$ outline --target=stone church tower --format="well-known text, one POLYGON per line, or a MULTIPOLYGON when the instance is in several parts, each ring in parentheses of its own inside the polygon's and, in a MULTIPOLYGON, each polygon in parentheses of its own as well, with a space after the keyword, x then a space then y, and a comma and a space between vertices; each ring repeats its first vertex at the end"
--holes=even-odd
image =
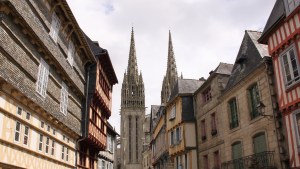
POLYGON ((168 100, 172 90, 178 79, 177 69, 175 59, 173 47, 172 42, 171 33, 169 30, 169 38, 168 55, 167 68, 166 75, 164 76, 161 93, 161 103, 162 105, 166 105, 166 103, 168 100))
POLYGON ((139 75, 138 70, 137 62, 134 38, 134 32, 132 27, 131 40, 127 72, 124 73, 124 77, 122 86, 121 97, 121 157, 122 169, 142 169, 142 160, 143 136, 143 121, 145 117, 145 99, 143 78, 141 72, 139 75))

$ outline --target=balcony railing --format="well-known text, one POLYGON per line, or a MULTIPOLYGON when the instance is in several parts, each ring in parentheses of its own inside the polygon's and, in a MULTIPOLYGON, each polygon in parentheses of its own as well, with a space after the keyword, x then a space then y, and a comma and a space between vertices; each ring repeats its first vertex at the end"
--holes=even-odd
POLYGON ((274 156, 274 152, 266 151, 267 152, 263 152, 240 158, 222 163, 221 169, 277 169, 276 165, 275 167, 274 156))

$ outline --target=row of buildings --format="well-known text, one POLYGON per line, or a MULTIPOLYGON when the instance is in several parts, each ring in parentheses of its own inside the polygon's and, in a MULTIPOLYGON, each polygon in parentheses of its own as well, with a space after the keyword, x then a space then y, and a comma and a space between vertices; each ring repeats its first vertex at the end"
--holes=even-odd
MULTIPOLYGON (((300 117, 299 113, 300 93, 300 70, 299 66, 300 46, 299 38, 300 26, 300 0, 276 0, 275 4, 263 32, 246 30, 239 51, 233 64, 221 63, 209 73, 208 79, 184 79, 178 76, 170 33, 169 38, 169 46, 167 70, 163 80, 160 105, 152 105, 149 123, 149 130, 145 130, 143 143, 147 145, 143 150, 142 155, 143 159, 142 164, 143 168, 166 169, 241 169, 276 168, 281 169, 300 168, 300 133, 300 117), (145 139, 150 136, 149 144, 145 139)), ((123 126, 125 130, 129 129, 123 126)))
POLYGON ((0 5, 0 137, 0 168, 6 169, 11 168, 21 169, 26 168, 60 169, 71 168, 107 168, 114 168, 115 137, 118 135, 107 120, 111 116, 112 92, 113 85, 118 82, 116 75, 107 50, 101 48, 97 42, 91 40, 80 28, 68 5, 66 0, 1 0, 0 5))

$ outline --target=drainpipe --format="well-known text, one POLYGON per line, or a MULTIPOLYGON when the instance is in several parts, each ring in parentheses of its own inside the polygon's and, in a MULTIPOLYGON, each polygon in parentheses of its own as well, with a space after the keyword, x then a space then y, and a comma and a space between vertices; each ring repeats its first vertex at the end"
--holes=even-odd
POLYGON ((88 134, 87 127, 87 123, 88 125, 87 120, 88 122, 87 118, 89 117, 88 114, 89 113, 88 108, 89 108, 88 103, 88 98, 89 80, 90 68, 95 64, 89 64, 87 67, 87 72, 86 89, 86 95, 84 111, 85 112, 84 115, 85 115, 83 121, 84 126, 84 130, 83 130, 84 132, 83 137, 77 140, 76 142, 75 161, 75 167, 76 165, 75 169, 77 168, 77 159, 78 153, 79 143, 87 138, 87 132, 88 134))

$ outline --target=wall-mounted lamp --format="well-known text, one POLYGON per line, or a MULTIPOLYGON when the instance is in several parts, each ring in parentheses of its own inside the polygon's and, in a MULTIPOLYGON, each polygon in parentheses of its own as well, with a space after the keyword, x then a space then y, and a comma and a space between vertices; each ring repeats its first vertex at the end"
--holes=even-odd
POLYGON ((257 109, 259 113, 261 116, 271 118, 269 119, 273 118, 273 115, 265 115, 265 108, 266 106, 262 103, 264 102, 260 101, 257 106, 257 109))

